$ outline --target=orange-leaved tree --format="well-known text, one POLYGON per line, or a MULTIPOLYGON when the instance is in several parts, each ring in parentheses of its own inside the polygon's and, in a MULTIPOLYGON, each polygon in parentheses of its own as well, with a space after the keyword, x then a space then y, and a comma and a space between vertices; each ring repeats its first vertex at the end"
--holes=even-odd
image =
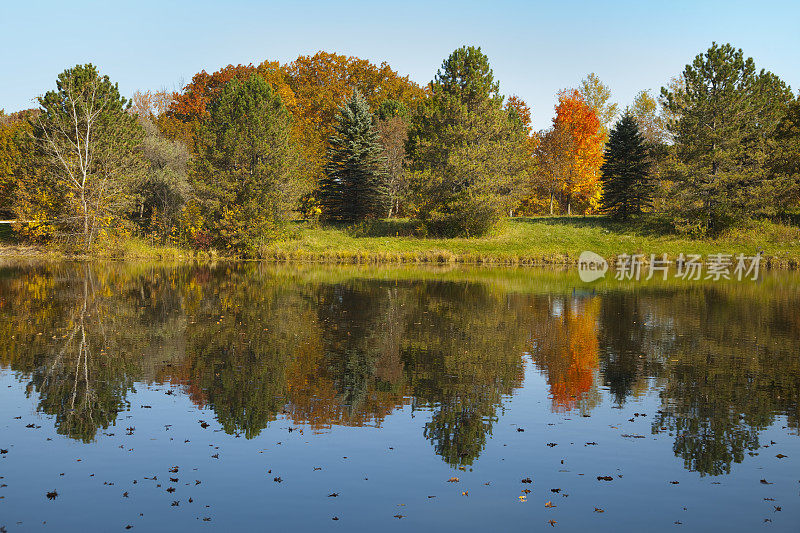
POLYGON ((552 135, 557 141, 551 148, 552 152, 550 156, 556 164, 551 165, 549 171, 554 173, 550 178, 558 183, 562 203, 570 215, 574 207, 587 214, 598 210, 601 193, 600 168, 602 162, 602 146, 604 139, 601 124, 595 111, 588 105, 579 91, 572 89, 559 92, 555 116, 553 120, 552 135))

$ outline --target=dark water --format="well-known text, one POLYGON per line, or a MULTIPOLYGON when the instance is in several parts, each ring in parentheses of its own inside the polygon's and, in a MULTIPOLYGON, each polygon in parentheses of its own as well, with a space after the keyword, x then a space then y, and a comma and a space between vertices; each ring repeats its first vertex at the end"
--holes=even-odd
POLYGON ((766 274, 760 282, 580 284, 576 274, 529 270, 429 270, 259 266, 177 267, 58 264, 1 267, 0 274, 0 524, 10 531, 34 529, 69 531, 163 530, 388 531, 644 530, 800 531, 800 281, 795 274, 766 274))

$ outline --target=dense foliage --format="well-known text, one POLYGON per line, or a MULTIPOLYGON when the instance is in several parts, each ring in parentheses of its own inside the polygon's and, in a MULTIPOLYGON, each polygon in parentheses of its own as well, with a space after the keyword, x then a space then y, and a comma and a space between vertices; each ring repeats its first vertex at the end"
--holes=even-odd
POLYGON ((137 91, 128 102, 116 85, 93 65, 77 65, 59 74, 55 88, 38 99, 39 108, 0 115, 0 213, 22 242, 59 243, 85 251, 112 246, 134 236, 159 243, 256 255, 262 243, 291 236, 289 220, 300 218, 357 221, 370 217, 409 217, 415 233, 445 236, 479 236, 505 216, 543 214, 594 214, 606 210, 622 218, 661 217, 677 231, 696 235, 717 234, 751 217, 794 219, 800 196, 800 104, 786 84, 732 46, 714 44, 663 87, 659 98, 640 91, 611 135, 619 107, 607 86, 592 72, 576 87, 559 91, 551 127, 537 133, 531 129, 531 108, 517 96, 503 97, 487 56, 478 47, 462 46, 445 59, 433 80, 424 88, 384 64, 327 52, 304 56, 285 64, 268 60, 256 65, 229 65, 213 73, 199 72, 181 91, 137 91), (631 145, 634 124, 640 139, 631 145))

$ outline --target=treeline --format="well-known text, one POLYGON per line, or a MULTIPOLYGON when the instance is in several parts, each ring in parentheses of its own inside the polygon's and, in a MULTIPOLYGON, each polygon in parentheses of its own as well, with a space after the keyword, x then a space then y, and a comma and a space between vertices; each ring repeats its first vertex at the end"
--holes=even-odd
POLYGON ((731 46, 711 46, 655 96, 643 90, 621 116, 608 88, 592 73, 577 88, 560 91, 551 128, 533 132, 530 108, 516 96, 504 97, 481 48, 461 47, 448 56, 429 85, 422 87, 383 64, 322 52, 285 64, 231 65, 211 74, 200 72, 180 91, 136 92, 129 101, 94 65, 78 65, 59 74, 55 88, 38 98, 39 108, 0 117, 0 216, 11 220, 18 239, 33 242, 62 242, 88 251, 136 235, 161 243, 255 255, 263 244, 292 235, 289 221, 299 218, 352 223, 372 218, 407 217, 419 220, 419 235, 481 236, 504 215, 609 213, 622 219, 652 213, 667 217, 676 230, 695 234, 716 233, 747 217, 776 215, 796 208, 800 194, 800 104, 786 84, 731 46))

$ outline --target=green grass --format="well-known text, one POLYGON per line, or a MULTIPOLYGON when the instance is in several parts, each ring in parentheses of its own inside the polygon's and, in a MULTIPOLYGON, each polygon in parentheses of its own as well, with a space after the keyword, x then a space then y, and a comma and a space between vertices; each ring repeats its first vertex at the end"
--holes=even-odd
POLYGON ((376 263, 387 262, 497 264, 573 264, 582 251, 590 250, 610 259, 621 253, 666 254, 673 259, 679 254, 745 253, 750 256, 761 250, 767 265, 797 268, 800 264, 800 228, 764 221, 751 221, 716 238, 696 239, 674 234, 666 223, 657 219, 648 219, 631 223, 614 222, 606 217, 552 217, 516 218, 505 220, 488 235, 481 238, 459 238, 441 239, 416 236, 419 224, 409 220, 383 221, 349 227, 298 223, 295 238, 270 244, 261 248, 258 253, 261 259, 353 263, 376 263))
MULTIPOLYGON (((675 234, 667 223, 657 218, 649 218, 629 223, 615 222, 603 216, 575 217, 523 217, 504 220, 486 236, 479 238, 453 238, 443 239, 423 237, 419 222, 411 220, 380 220, 349 226, 297 222, 288 239, 261 245, 255 258, 270 261, 345 263, 503 264, 508 265, 565 265, 575 263, 581 251, 590 250, 610 259, 621 253, 666 254, 673 260, 681 253, 707 255, 714 253, 724 253, 753 255, 761 250, 764 264, 773 267, 800 268, 800 228, 792 224, 780 224, 767 221, 750 221, 715 238, 695 239, 675 234)), ((134 238, 107 245, 92 257, 136 261, 221 260, 221 254, 151 244, 141 239, 134 238)), ((0 255, 5 257, 58 254, 55 249, 17 246, 8 243, 0 248, 0 255)))

